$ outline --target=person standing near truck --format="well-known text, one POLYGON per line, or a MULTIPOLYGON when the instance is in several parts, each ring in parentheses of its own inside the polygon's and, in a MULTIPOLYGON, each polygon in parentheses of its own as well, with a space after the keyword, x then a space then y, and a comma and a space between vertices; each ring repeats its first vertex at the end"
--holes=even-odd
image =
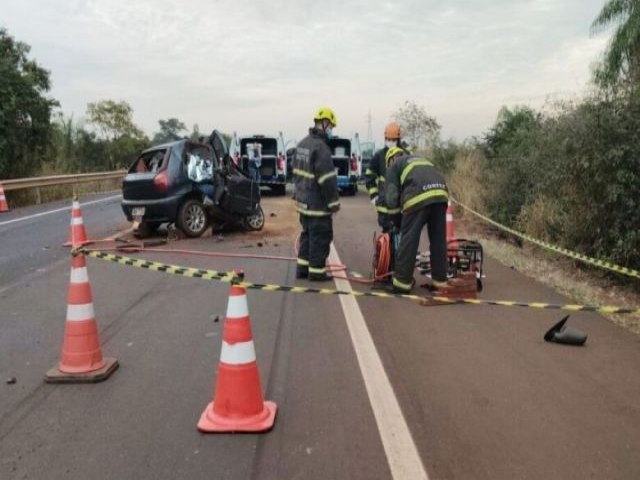
POLYGON ((262 158, 261 151, 262 145, 256 141, 248 152, 248 165, 250 176, 253 180, 259 183, 260 181, 260 169, 262 162, 262 158))
POLYGON ((297 262, 296 278, 307 278, 313 281, 325 281, 333 278, 326 273, 326 260, 328 256, 333 235, 332 214, 337 212, 340 206, 337 175, 327 141, 332 135, 332 131, 337 125, 335 114, 330 108, 322 107, 314 117, 314 127, 309 130, 309 134, 297 145, 293 162, 293 169, 295 189, 294 198, 302 227, 297 262))

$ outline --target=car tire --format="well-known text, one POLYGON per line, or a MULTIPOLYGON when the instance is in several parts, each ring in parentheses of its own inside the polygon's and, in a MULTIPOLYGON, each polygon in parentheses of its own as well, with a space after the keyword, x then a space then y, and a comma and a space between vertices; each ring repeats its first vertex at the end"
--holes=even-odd
POLYGON ((278 185, 273 187, 274 194, 280 196, 284 196, 286 193, 286 185, 282 184, 284 185, 278 185))
POLYGON ((153 222, 141 221, 134 233, 135 238, 146 238, 155 233, 161 224, 161 223, 157 222, 153 222))
POLYGON ((251 215, 247 216, 243 218, 243 226, 245 230, 250 231, 258 231, 263 229, 265 223, 265 219, 263 209, 259 205, 257 211, 251 215))
POLYGON ((179 229, 188 237, 194 238, 202 235, 208 227, 208 214, 203 204, 199 200, 193 199, 188 199, 179 207, 176 223, 179 229))

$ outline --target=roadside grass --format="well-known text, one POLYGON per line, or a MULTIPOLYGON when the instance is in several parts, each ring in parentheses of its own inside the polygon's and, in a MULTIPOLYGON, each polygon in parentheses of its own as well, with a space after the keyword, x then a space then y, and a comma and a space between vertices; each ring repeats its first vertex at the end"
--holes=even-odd
MULTIPOLYGON (((589 269, 583 269, 576 262, 531 245, 525 244, 521 247, 504 238, 484 225, 469 219, 467 215, 463 220, 456 220, 469 237, 481 242, 486 254, 504 265, 514 269, 525 275, 553 288, 578 304, 612 305, 621 307, 640 308, 640 296, 638 284, 628 286, 617 284, 611 279, 589 269)), ((604 317, 635 333, 640 335, 640 315, 603 315, 604 317)))

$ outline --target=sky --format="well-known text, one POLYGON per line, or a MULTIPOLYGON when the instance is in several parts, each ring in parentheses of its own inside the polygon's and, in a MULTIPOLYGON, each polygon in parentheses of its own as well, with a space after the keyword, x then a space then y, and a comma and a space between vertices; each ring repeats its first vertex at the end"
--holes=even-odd
POLYGON ((421 106, 442 125, 442 137, 458 140, 481 135, 493 125, 501 106, 527 105, 538 109, 550 100, 578 98, 589 90, 593 64, 602 56, 612 31, 590 36, 590 25, 606 1, 602 0, 401 0, 390 2, 332 0, 2 0, 0 23, 14 38, 32 46, 30 56, 51 73, 51 96, 60 102, 63 114, 82 120, 88 103, 108 99, 128 102, 133 109, 133 121, 150 136, 159 130, 158 119, 178 118, 191 130, 195 123, 203 133, 215 128, 227 133, 273 135, 282 130, 286 140, 301 140, 320 106, 330 106, 339 120, 334 133, 347 138, 358 132, 362 141, 368 138, 370 113, 372 139, 381 145, 384 127, 407 99, 421 106))

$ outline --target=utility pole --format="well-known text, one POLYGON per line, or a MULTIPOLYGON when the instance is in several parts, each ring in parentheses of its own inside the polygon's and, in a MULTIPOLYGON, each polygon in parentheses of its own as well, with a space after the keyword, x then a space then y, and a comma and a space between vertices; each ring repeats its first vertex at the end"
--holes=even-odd
POLYGON ((368 125, 367 134, 367 140, 368 142, 372 142, 372 118, 371 111, 370 109, 367 115, 367 121, 368 125))

